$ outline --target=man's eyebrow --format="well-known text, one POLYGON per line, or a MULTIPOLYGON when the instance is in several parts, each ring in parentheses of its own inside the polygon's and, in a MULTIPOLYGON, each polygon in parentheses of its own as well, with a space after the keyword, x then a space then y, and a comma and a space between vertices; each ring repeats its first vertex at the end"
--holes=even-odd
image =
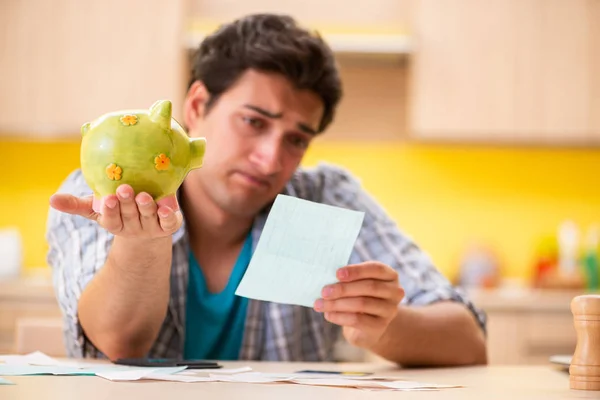
POLYGON ((317 134, 316 130, 307 125, 303 123, 298 123, 298 125, 299 129, 303 131, 312 135, 317 135, 317 134))
MULTIPOLYGON (((244 107, 252 110, 256 112, 269 118, 276 119, 282 118, 283 114, 282 112, 277 113, 273 113, 260 107, 248 104, 245 104, 244 107)), ((311 135, 316 135, 317 131, 313 128, 306 124, 301 122, 297 124, 299 129, 306 133, 313 134, 311 135)))
POLYGON ((270 118, 277 119, 281 118, 284 114, 282 112, 278 113, 273 113, 262 108, 255 106, 247 104, 243 107, 250 109, 270 118))

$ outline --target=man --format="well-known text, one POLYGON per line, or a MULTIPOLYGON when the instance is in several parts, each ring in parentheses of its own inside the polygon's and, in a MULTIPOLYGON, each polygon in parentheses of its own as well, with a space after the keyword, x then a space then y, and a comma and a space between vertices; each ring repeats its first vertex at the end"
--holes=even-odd
POLYGON ((48 260, 53 269, 56 291, 65 319, 65 334, 69 356, 107 357, 113 359, 142 356, 297 361, 333 361, 335 343, 339 338, 404 366, 427 365, 435 366, 486 363, 485 317, 466 297, 449 284, 414 243, 409 240, 345 170, 324 164, 308 171, 298 167, 310 142, 331 124, 342 91, 332 52, 321 40, 302 29, 288 16, 252 15, 226 25, 202 43, 193 61, 192 78, 184 103, 184 122, 191 136, 206 136, 208 145, 203 167, 188 174, 177 196, 157 203, 146 193, 134 193, 130 186, 121 185, 115 194, 103 199, 100 213, 93 212, 91 193, 79 170, 74 172, 52 198, 47 237, 50 245, 48 260), (274 197, 280 193, 365 212, 365 219, 348 266, 338 270, 338 283, 324 288, 313 309, 246 299, 233 295, 259 238, 274 197))

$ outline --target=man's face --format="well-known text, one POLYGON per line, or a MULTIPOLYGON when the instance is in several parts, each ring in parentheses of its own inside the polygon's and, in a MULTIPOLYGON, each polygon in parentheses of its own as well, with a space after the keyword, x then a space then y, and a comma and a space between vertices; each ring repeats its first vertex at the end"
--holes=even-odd
POLYGON ((207 98, 202 85, 197 90, 197 98, 194 103, 194 87, 190 88, 185 113, 190 136, 204 136, 208 141, 203 167, 190 173, 194 185, 198 184, 209 199, 225 212, 238 215, 250 216, 257 213, 280 192, 296 170, 310 142, 316 134, 323 112, 323 103, 315 93, 294 88, 284 76, 247 70, 229 90, 223 93, 207 114, 204 109, 207 98))

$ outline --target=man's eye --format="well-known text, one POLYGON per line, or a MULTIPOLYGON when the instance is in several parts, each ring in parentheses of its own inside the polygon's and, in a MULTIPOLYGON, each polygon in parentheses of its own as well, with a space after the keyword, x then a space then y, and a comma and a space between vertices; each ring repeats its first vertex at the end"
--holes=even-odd
POLYGON ((261 129, 264 128, 264 121, 260 119, 251 117, 243 117, 243 122, 257 129, 261 129))
POLYGON ((308 147, 309 141, 305 138, 301 136, 291 136, 289 140, 292 145, 299 148, 305 149, 308 147))

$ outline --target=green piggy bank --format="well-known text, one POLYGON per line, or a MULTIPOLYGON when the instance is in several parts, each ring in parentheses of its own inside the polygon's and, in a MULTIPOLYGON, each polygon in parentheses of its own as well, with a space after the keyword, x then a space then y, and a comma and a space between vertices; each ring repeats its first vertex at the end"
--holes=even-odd
POLYGON ((147 192, 157 202, 167 196, 175 194, 190 170, 202 167, 206 144, 205 138, 190 138, 176 120, 172 118, 172 105, 169 100, 156 101, 148 110, 124 110, 105 114, 93 121, 84 124, 81 128, 82 139, 80 153, 81 170, 86 181, 98 199, 116 192, 117 187, 123 184, 130 184, 136 193, 147 192))

